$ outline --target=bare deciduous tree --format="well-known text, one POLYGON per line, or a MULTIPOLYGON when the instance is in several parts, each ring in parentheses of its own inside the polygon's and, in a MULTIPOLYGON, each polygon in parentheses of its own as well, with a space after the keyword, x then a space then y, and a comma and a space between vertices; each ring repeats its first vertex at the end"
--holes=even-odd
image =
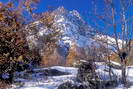
POLYGON ((117 0, 119 1, 113 0, 104 0, 103 3, 103 8, 104 6, 103 12, 99 14, 100 11, 96 10, 98 9, 96 3, 98 2, 97 0, 93 0, 93 6, 95 6, 93 12, 95 19, 96 17, 95 21, 98 20, 100 20, 104 25, 104 27, 103 28, 100 24, 99 26, 100 21, 99 23, 93 22, 97 24, 94 26, 98 29, 100 28, 104 32, 106 32, 111 33, 111 34, 114 39, 115 40, 111 42, 111 39, 109 39, 106 41, 103 42, 106 43, 114 48, 111 50, 116 53, 118 56, 121 62, 122 70, 122 83, 126 85, 126 68, 127 56, 128 58, 130 51, 131 53, 131 46, 132 34, 133 36, 131 28, 132 21, 131 23, 132 15, 130 18, 127 14, 131 13, 129 11, 129 10, 133 5, 132 6, 133 1, 131 0, 117 0), (110 31, 112 32, 109 32, 110 31))

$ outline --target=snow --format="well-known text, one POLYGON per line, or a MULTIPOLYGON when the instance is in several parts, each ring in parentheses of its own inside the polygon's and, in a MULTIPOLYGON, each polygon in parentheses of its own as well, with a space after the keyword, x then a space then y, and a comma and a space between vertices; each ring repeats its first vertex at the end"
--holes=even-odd
MULTIPOLYGON (((97 34, 99 35, 95 35, 94 39, 97 40, 101 42, 101 41, 106 43, 107 44, 108 44, 110 49, 114 49, 115 51, 115 47, 113 46, 116 46, 116 42, 115 38, 111 37, 107 35, 103 35, 97 34)), ((120 39, 118 39, 118 45, 121 49, 122 47, 122 42, 126 43, 120 39)))
MULTIPOLYGON (((105 66, 105 62, 97 62, 95 63, 97 68, 96 71, 100 77, 101 79, 105 80, 109 80, 110 79, 109 74, 109 72, 104 70, 109 70, 109 68, 106 64, 105 66)), ((120 77, 121 73, 121 70, 112 68, 112 72, 118 76, 116 77, 120 77)), ((114 63, 116 62, 111 62, 114 63)))
MULTIPOLYGON (((56 66, 52 66, 54 67, 42 68, 36 68, 32 70, 35 71, 32 75, 31 73, 31 79, 30 77, 28 78, 19 77, 14 80, 19 81, 23 82, 22 83, 22 86, 19 86, 14 84, 12 88, 10 89, 15 89, 19 87, 21 87, 18 89, 55 89, 61 84, 64 82, 65 82, 69 81, 74 82, 75 78, 76 80, 76 76, 78 69, 79 68, 70 67, 56 66), (41 71, 45 70, 46 69, 55 69, 59 71, 68 73, 70 73, 66 75, 54 76, 46 76, 42 75, 41 71), (41 72, 38 72, 39 71, 41 72)), ((108 70, 109 67, 103 62, 95 62, 96 66, 96 71, 99 75, 99 77, 105 80, 109 80, 109 72, 104 70, 108 70)), ((133 82, 133 66, 128 66, 127 68, 128 76, 127 74, 127 79, 129 82, 133 82)), ((120 69, 116 69, 112 68, 113 73, 117 75, 118 78, 122 77, 121 76, 121 71, 120 69)), ((121 84, 120 84, 114 89, 123 89, 123 85, 121 84)), ((26 75, 26 72, 18 72, 15 74, 24 76, 25 73, 26 75)), ((121 65, 120 64, 113 61, 110 61, 113 63, 117 65, 121 65)), ((129 89, 133 89, 133 85, 128 88, 129 89)))
MULTIPOLYGON (((96 71, 99 75, 100 77, 101 78, 105 80, 108 80, 109 78, 109 72, 107 71, 104 70, 106 69, 107 70, 110 68, 106 65, 105 64, 104 62, 97 62, 95 63, 97 68, 96 71)), ((127 76, 127 81, 132 83, 133 84, 133 66, 127 66, 126 70, 127 76)), ((120 69, 118 69, 112 68, 113 73, 116 75, 117 75, 118 79, 121 78, 121 73, 122 73, 120 69)), ((125 87, 121 84, 120 84, 114 89, 126 89, 128 88, 123 88, 125 87)), ((120 64, 116 62, 112 61, 110 62, 116 65, 120 66, 120 64)), ((133 89, 133 85, 131 85, 128 89, 133 89)))
POLYGON ((129 89, 133 89, 133 86, 129 87, 131 88, 127 88, 129 89))
POLYGON ((72 74, 73 75, 77 74, 77 72, 78 68, 68 67, 56 66, 50 68, 52 69, 56 69, 63 72, 67 72, 72 74))
POLYGON ((4 73, 3 75, 2 73, 2 78, 7 79, 9 78, 9 74, 8 73, 4 73))
POLYGON ((128 88, 124 87, 124 85, 120 84, 119 86, 114 89, 133 89, 133 86, 132 86, 128 88))
MULTIPOLYGON (((69 45, 71 50, 71 47, 76 44, 79 47, 85 47, 89 45, 90 45, 90 44, 93 40, 89 37, 90 35, 90 29, 92 32, 92 27, 85 23, 85 22, 80 15, 77 10, 69 11, 65 10, 64 7, 60 7, 58 8, 51 13, 52 16, 54 16, 54 22, 52 26, 54 28, 58 28, 58 31, 59 29, 62 35, 60 38, 61 38, 58 43, 59 43, 60 46, 65 45, 65 46, 69 45)), ((36 21, 32 23, 27 26, 26 27, 27 40, 28 44, 29 45, 31 49, 37 49, 42 50, 44 46, 44 40, 42 39, 45 35, 43 34, 47 34, 50 32, 48 32, 49 30, 54 31, 54 29, 46 28, 48 27, 44 25, 43 22, 39 21, 36 21), (33 32, 30 27, 36 27, 37 29, 36 28, 33 32)), ((39 52, 41 52, 40 50, 39 52)))
MULTIPOLYGON (((28 78, 30 79, 17 78, 16 81, 20 81, 24 84, 18 89, 56 89, 59 85, 63 83, 63 82, 72 81, 76 78, 77 70, 79 69, 71 67, 56 66, 52 66, 54 67, 44 68, 37 68, 32 71, 42 71, 46 69, 50 69, 49 68, 58 70, 64 72, 71 73, 67 75, 55 76, 41 76, 40 73, 34 74, 33 72, 32 76, 32 79, 28 78)), ((13 88, 10 89, 15 89, 19 87, 19 86, 16 85, 16 87, 14 84, 13 88)), ((23 72, 19 73, 16 74, 20 74, 22 75, 25 73, 23 72)))
POLYGON ((65 20, 65 19, 63 17, 61 18, 55 22, 59 23, 62 22, 65 20))
POLYGON ((133 66, 129 66, 128 68, 127 66, 127 77, 128 75, 127 79, 131 82, 133 82, 133 66))
POLYGON ((112 61, 110 62, 116 65, 120 66, 120 64, 116 62, 112 61))

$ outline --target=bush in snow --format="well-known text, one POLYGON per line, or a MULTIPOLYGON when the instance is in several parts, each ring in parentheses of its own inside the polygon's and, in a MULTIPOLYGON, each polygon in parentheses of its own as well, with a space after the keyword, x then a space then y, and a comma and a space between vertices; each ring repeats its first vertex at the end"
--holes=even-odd
MULTIPOLYGON (((114 87, 118 84, 116 75, 115 75, 111 72, 112 77, 110 80, 110 78, 106 80, 106 79, 103 78, 103 75, 104 77, 109 76, 109 72, 108 74, 107 72, 108 75, 104 75, 104 74, 103 72, 101 76, 100 74, 102 73, 98 74, 100 73, 95 71, 97 70, 96 65, 96 63, 95 65, 93 61, 81 61, 78 72, 77 76, 77 80, 82 83, 88 85, 86 86, 91 88, 89 89, 107 89, 109 87, 114 87)), ((106 70, 106 69, 102 71, 108 72, 106 70)))
POLYGON ((71 82, 66 82, 64 83, 60 85, 59 85, 57 89, 91 89, 87 87, 87 86, 79 84, 75 84, 71 82))
POLYGON ((87 82, 89 87, 95 87, 95 83, 93 81, 97 79, 98 79, 98 75, 97 77, 95 70, 95 67, 93 63, 94 62, 88 62, 84 61, 80 64, 77 76, 78 81, 84 83, 82 82, 87 82))

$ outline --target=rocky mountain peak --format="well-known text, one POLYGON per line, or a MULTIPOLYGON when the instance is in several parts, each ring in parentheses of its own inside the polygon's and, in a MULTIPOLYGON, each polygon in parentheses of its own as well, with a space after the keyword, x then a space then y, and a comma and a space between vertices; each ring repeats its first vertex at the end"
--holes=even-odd
MULTIPOLYGON (((53 56, 55 56, 55 53, 61 56, 63 56, 59 58, 66 60, 68 54, 69 56, 71 52, 68 51, 75 48, 74 47, 77 47, 74 49, 78 49, 76 48, 79 47, 78 50, 82 49, 88 45, 93 41, 90 36, 90 35, 93 30, 93 28, 87 24, 86 23, 82 18, 78 12, 78 11, 75 10, 71 11, 66 10, 64 7, 60 7, 50 13, 50 15, 54 17, 54 21, 51 28, 50 28, 48 27, 40 21, 37 21, 28 25, 26 29, 27 29, 27 40, 30 47, 31 45, 33 49, 36 48, 42 53, 45 45, 44 39, 46 35, 54 31, 52 28, 55 28, 61 31, 61 38, 57 43, 58 47, 62 47, 55 49, 58 51, 54 51, 53 54, 53 56), (61 52, 58 50, 57 49, 61 49, 62 52, 61 52), (38 28, 33 30, 32 30, 33 28, 38 28), (62 53, 63 51, 64 55, 59 53, 62 53)), ((55 58, 57 58, 56 57, 52 57, 55 58)), ((78 54, 80 54, 79 52, 78 54)), ((44 56, 43 58, 45 58, 44 56)), ((48 57, 47 59, 49 59, 48 57)))

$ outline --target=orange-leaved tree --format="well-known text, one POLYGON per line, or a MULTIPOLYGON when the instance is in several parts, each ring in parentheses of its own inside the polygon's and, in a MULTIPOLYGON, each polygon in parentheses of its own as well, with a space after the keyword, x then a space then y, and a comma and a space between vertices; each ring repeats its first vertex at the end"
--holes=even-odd
MULTIPOLYGON (((24 10, 29 9, 31 4, 31 2, 31 0, 25 0, 22 2, 23 1, 18 1, 18 6, 15 6, 13 1, 11 1, 5 4, 1 3, 0 4, 0 70, 0 79, 3 79, 2 75, 5 73, 9 73, 9 79, 11 83, 14 71, 18 68, 17 67, 19 62, 27 63, 30 60, 28 59, 33 59, 33 55, 35 56, 33 52, 31 52, 28 48, 28 44, 27 46, 26 39, 25 34, 24 34, 22 29, 24 26, 26 22, 26 21, 23 16, 23 14, 24 10), (25 9, 21 9, 21 7, 25 7, 25 9), (27 4, 24 4, 29 2, 30 4, 26 5, 27 4)), ((30 11, 31 13, 31 10, 30 11)))

